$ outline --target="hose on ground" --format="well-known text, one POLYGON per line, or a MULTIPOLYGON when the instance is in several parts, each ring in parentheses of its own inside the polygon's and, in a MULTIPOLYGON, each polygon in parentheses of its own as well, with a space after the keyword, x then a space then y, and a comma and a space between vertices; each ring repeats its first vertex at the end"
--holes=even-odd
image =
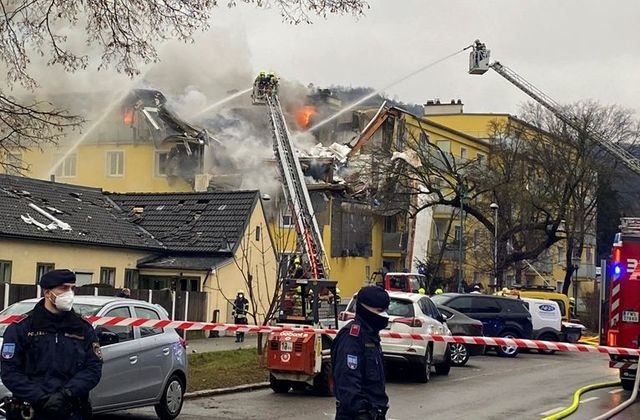
POLYGON ((618 386, 622 383, 619 381, 612 381, 614 382, 609 382, 593 384, 580 388, 574 392, 573 397, 572 404, 560 411, 549 416, 543 418, 542 420, 558 420, 563 419, 575 412, 578 408, 580 403, 580 399, 581 395, 589 391, 609 387, 618 386))

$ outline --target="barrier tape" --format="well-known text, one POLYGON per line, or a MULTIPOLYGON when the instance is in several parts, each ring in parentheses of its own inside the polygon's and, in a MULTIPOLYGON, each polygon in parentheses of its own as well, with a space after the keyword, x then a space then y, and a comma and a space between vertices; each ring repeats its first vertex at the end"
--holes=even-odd
POLYGON ((637 369, 637 363, 621 362, 614 361, 610 361, 609 366, 610 368, 623 369, 637 369))
MULTIPOLYGON (((476 336, 447 336, 427 334, 407 333, 401 333, 384 330, 380 332, 380 336, 398 339, 411 339, 421 341, 427 341, 496 346, 516 346, 522 348, 545 350, 578 352, 612 354, 628 356, 640 356, 640 349, 635 349, 588 345, 525 339, 476 336)), ((163 320, 139 318, 111 317, 88 316, 84 318, 95 326, 124 326, 158 328, 166 328, 188 330, 218 331, 256 333, 265 333, 291 331, 296 332, 317 333, 331 335, 336 335, 339 330, 326 328, 322 329, 308 327, 264 326, 241 324, 233 324, 163 320)), ((23 320, 24 315, 6 315, 0 317, 0 324, 7 324, 23 320)))

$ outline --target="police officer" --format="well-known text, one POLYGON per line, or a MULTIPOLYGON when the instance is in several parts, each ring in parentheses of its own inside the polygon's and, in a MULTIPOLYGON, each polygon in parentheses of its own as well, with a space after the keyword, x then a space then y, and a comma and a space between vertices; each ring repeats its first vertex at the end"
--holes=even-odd
POLYGON ((388 397, 385 392, 385 380, 382 353, 380 343, 379 331, 385 328, 388 323, 388 318, 385 312, 389 306, 390 301, 388 293, 383 289, 377 286, 366 286, 359 291, 356 298, 356 314, 355 319, 338 333, 332 345, 331 351, 334 387, 336 399, 336 420, 384 420, 388 407, 388 397))
MULTIPOLYGON (((233 303, 233 308, 232 315, 233 315, 235 324, 241 324, 245 325, 248 324, 247 316, 249 309, 249 302, 244 295, 244 291, 238 290, 236 297, 233 303)), ((245 334, 244 332, 236 332, 236 343, 243 342, 245 334)))
POLYGON ((40 285, 44 292, 44 296, 24 319, 7 327, 0 355, 0 375, 3 383, 12 393, 14 398, 13 409, 17 407, 24 408, 24 403, 30 404, 34 411, 34 419, 86 419, 91 417, 91 409, 88 398, 90 392, 100 381, 102 369, 102 355, 94 327, 72 309, 76 278, 74 273, 68 270, 54 270, 42 275, 40 285))

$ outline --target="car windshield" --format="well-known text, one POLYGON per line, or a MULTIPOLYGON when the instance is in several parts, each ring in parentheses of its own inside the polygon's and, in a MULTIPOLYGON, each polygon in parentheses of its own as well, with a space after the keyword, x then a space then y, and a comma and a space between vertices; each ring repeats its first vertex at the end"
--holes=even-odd
MULTIPOLYGON (((10 315, 25 314, 31 311, 34 307, 37 301, 21 301, 23 302, 18 302, 8 307, 4 310, 0 312, 0 315, 10 315)), ((95 315, 100 310, 101 306, 97 305, 83 304, 75 303, 73 306, 74 311, 82 315, 88 315, 86 316, 95 315)), ((3 336, 8 324, 0 324, 0 337, 3 336)))

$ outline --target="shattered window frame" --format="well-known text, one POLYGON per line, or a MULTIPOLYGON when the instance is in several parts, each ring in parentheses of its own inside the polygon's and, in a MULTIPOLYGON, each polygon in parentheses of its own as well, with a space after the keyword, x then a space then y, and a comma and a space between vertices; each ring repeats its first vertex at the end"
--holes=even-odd
POLYGON ((106 156, 105 160, 106 164, 106 175, 109 177, 124 177, 125 174, 124 161, 125 158, 123 150, 113 150, 109 151, 106 151, 106 156), (115 167, 114 169, 114 161, 115 163, 115 167), (115 173, 113 170, 115 169, 115 173))
POLYGON ((167 165, 169 160, 169 156, 170 152, 162 150, 156 150, 154 156, 154 177, 167 177, 167 165), (163 164, 161 164, 161 160, 160 158, 161 154, 165 156, 163 164))
MULTIPOLYGON (((77 176, 77 153, 72 153, 64 159, 56 169, 55 174, 56 178, 72 178, 77 176)), ((55 157, 56 161, 60 159, 63 155, 58 153, 55 157)))
POLYGON ((11 283, 12 265, 12 261, 8 260, 0 260, 0 283, 11 283))

